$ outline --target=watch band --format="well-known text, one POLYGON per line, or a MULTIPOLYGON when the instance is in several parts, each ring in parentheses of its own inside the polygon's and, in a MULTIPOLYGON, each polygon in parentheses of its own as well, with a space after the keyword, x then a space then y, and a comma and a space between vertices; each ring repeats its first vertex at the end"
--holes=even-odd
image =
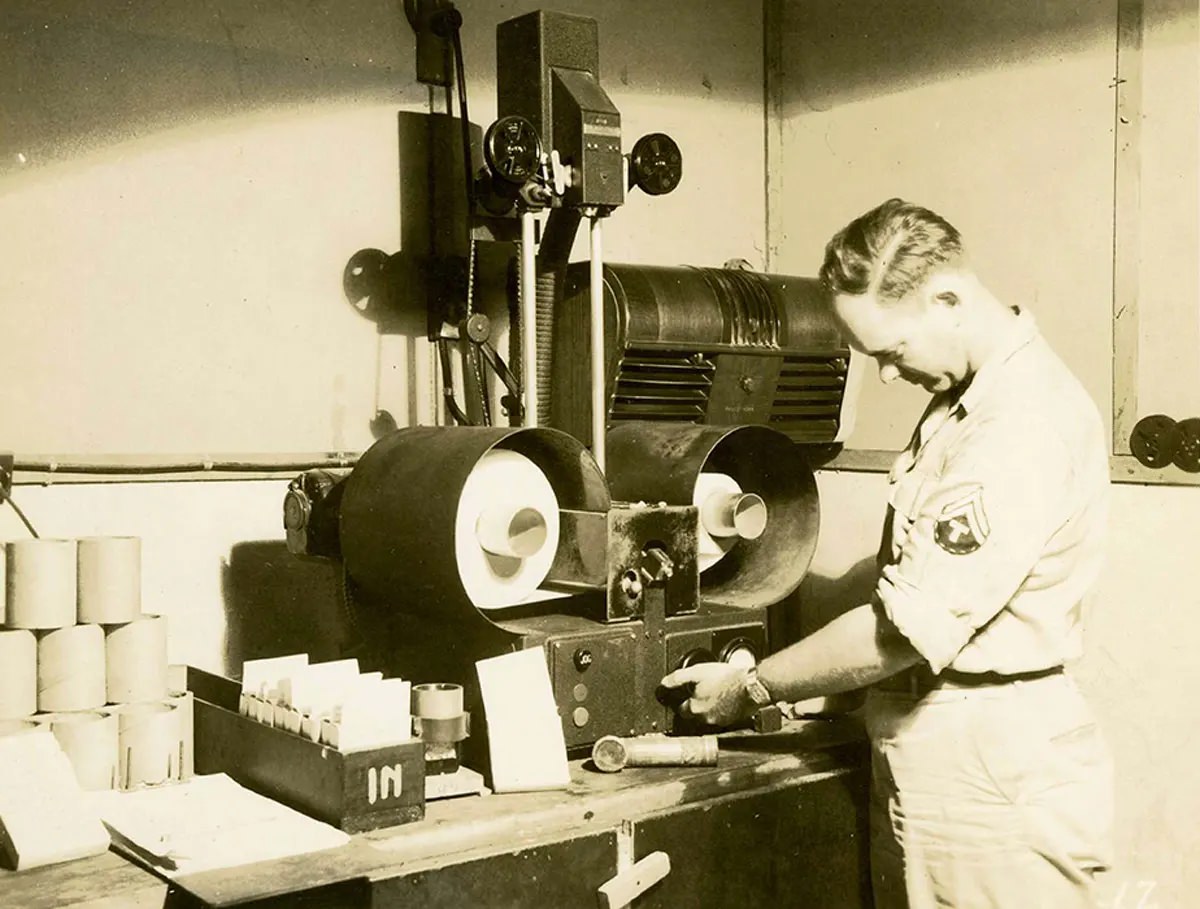
POLYGON ((748 696, 754 705, 758 707, 768 706, 774 703, 774 699, 767 688, 758 677, 756 668, 749 668, 746 673, 744 684, 744 688, 748 696))

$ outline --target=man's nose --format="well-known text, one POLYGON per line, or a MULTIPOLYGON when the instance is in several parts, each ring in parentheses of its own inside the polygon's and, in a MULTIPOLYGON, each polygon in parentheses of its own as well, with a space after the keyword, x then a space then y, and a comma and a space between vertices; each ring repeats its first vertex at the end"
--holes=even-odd
POLYGON ((898 367, 894 364, 889 362, 880 365, 879 370, 879 378, 885 384, 889 384, 901 376, 898 367))

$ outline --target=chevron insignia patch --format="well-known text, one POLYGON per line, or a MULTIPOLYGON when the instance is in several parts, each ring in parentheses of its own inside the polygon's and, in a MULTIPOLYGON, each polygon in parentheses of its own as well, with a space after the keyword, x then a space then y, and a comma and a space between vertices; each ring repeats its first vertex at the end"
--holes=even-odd
POLYGON ((934 539, 940 547, 951 554, 963 555, 978 551, 991 532, 983 502, 983 489, 978 487, 969 494, 945 506, 938 518, 934 532, 934 539))

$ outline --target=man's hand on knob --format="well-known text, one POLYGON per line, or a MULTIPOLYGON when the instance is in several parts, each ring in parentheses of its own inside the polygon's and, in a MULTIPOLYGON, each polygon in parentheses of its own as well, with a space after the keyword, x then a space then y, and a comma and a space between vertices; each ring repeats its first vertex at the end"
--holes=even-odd
POLYGON ((672 672, 662 679, 661 685, 667 698, 681 716, 695 718, 714 726, 730 725, 749 716, 756 709, 746 689, 747 674, 745 669, 724 663, 713 662, 696 664, 672 672))

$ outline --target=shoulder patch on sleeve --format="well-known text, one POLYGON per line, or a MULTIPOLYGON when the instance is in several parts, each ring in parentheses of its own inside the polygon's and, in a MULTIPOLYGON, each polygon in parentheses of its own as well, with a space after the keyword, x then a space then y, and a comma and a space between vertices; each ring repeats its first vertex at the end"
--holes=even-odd
POLYGON ((947 552, 957 555, 969 554, 979 549, 986 540, 990 532, 990 528, 984 507, 982 487, 976 487, 971 493, 945 506, 939 516, 935 526, 934 537, 938 545, 947 552))

